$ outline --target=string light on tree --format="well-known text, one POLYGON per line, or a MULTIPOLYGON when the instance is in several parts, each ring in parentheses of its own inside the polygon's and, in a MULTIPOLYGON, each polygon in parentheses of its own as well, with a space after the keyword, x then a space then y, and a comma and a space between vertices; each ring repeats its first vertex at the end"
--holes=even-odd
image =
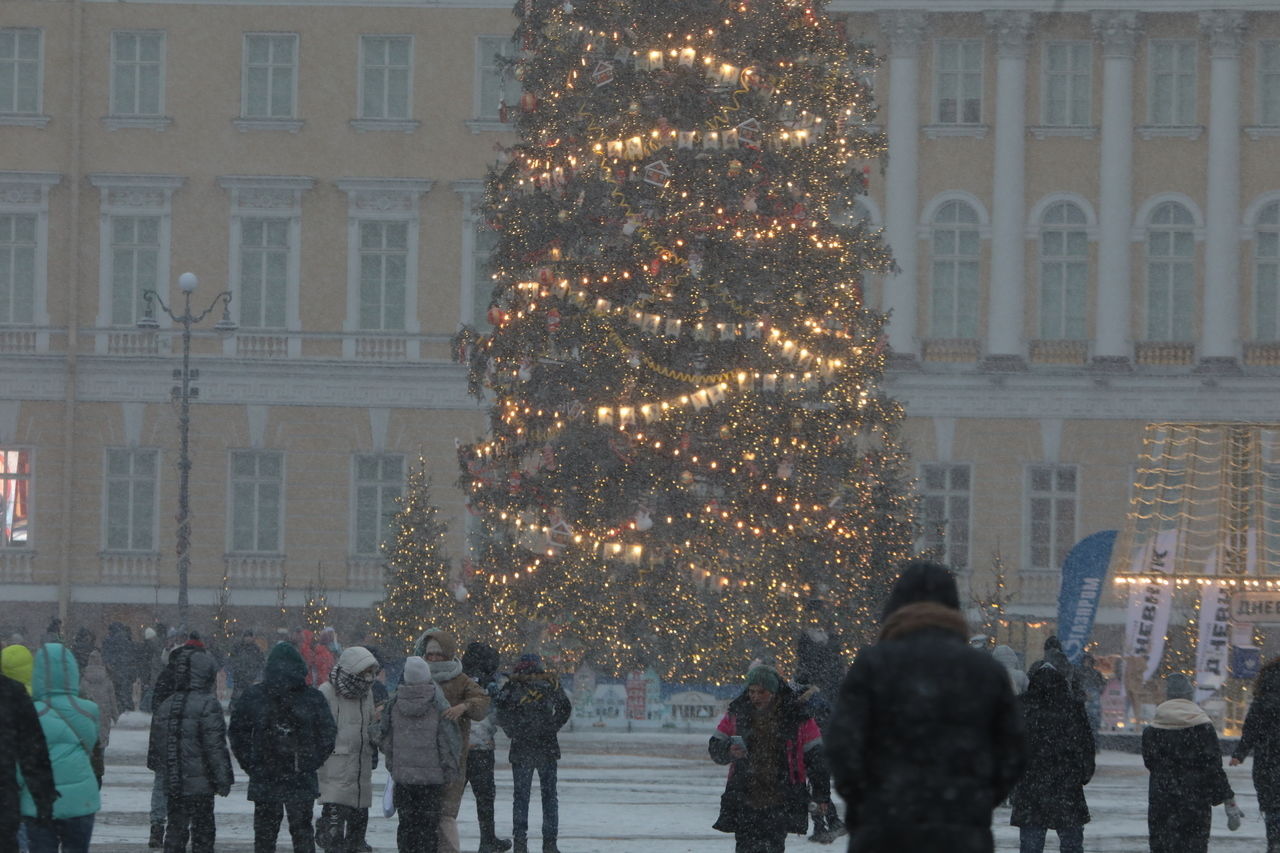
POLYGON ((525 88, 515 116, 520 138, 487 179, 483 214, 497 235, 488 335, 465 329, 454 343, 472 386, 492 403, 488 435, 460 449, 461 481, 481 535, 467 587, 509 653, 533 636, 609 672, 649 663, 669 677, 735 678, 753 656, 766 649, 787 666, 806 602, 826 588, 841 634, 867 639, 897 562, 909 555, 916 531, 908 478, 895 431, 902 409, 877 388, 885 357, 882 316, 863 305, 862 278, 888 269, 891 260, 872 228, 847 218, 868 177, 863 165, 884 152, 867 83, 871 51, 854 48, 819 0, 519 0, 516 57, 506 68, 525 88))

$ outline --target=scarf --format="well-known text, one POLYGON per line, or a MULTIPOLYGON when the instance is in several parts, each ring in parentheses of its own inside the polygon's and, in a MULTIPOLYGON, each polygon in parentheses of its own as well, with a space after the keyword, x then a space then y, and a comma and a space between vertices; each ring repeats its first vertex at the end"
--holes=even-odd
POLYGON ((462 663, 455 659, 454 660, 436 661, 428 661, 431 672, 432 678, 435 682, 443 684, 462 674, 462 663))
POLYGON ((344 698, 354 700, 362 699, 370 690, 373 682, 372 676, 367 677, 357 673, 351 673, 338 666, 332 671, 330 679, 334 684, 336 692, 344 698))

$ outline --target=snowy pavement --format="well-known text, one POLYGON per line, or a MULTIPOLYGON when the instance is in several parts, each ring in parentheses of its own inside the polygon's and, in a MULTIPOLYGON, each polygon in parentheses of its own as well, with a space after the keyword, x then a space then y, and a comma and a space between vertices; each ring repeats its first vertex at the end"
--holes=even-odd
MULTIPOLYGON (((559 782, 561 813, 560 849, 565 853, 731 853, 733 838, 712 830, 726 771, 706 758, 707 732, 636 731, 589 728, 563 732, 559 782)), ((113 732, 107 754, 107 774, 92 846, 93 853, 145 853, 152 774, 145 767, 148 716, 130 712, 113 732)), ((1099 757, 1097 774, 1085 791, 1094 820, 1085 828, 1085 850, 1093 853, 1127 853, 1148 850, 1145 824, 1147 777, 1139 756, 1104 751, 1099 757)), ((1247 818, 1239 832, 1228 832, 1221 808, 1215 809, 1211 853, 1255 853, 1265 848, 1265 835, 1247 765, 1226 770, 1247 818)), ((246 777, 237 769, 237 781, 229 798, 216 800, 218 853, 251 853, 252 804, 245 800, 246 777)), ((497 777, 499 834, 509 838, 512 788, 505 743, 499 742, 497 777)), ((370 817, 369 841, 379 853, 394 851, 396 819, 383 819, 378 813, 370 817)), ((468 792, 459 819, 464 852, 477 850, 478 836, 473 800, 468 792)), ((1017 829, 1008 825, 1008 809, 1000 809, 994 817, 998 851, 1017 851, 1017 829)), ((845 845, 822 846, 790 835, 788 851, 841 851, 845 845)), ((540 807, 536 790, 530 814, 531 838, 539 850, 540 807)), ((375 790, 380 794, 386 771, 375 771, 375 790)), ((287 831, 283 827, 278 850, 288 851, 287 831)), ((1057 851, 1056 836, 1051 832, 1047 850, 1057 851)))

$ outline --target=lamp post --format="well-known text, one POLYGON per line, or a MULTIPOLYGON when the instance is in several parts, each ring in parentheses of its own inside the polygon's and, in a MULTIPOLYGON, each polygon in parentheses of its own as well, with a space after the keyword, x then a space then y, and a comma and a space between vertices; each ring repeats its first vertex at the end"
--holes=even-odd
POLYGON ((223 307, 223 315, 213 328, 223 335, 234 333, 237 327, 228 310, 232 295, 229 291, 220 292, 202 312, 193 315, 191 300, 198 283, 197 276, 189 271, 179 276, 178 284, 184 295, 184 306, 181 314, 175 314, 155 290, 145 290, 142 295, 145 303, 144 316, 136 323, 139 329, 154 331, 160 328, 155 312, 156 304, 174 322, 182 325, 182 368, 173 370, 173 378, 180 383, 172 387, 171 398, 179 403, 179 490, 176 544, 178 587, 177 601, 180 627, 188 626, 188 581, 190 562, 189 476, 191 467, 189 449, 190 399, 198 394, 198 388, 192 388, 191 381, 199 379, 199 372, 190 368, 190 350, 192 327, 202 321, 221 303, 223 307))

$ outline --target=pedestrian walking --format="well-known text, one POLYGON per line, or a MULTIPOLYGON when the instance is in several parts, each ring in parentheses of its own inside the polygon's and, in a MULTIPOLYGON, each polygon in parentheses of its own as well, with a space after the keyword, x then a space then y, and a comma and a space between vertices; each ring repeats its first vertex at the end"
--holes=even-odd
MULTIPOLYGON (((496 790, 494 770, 494 757, 496 724, 496 708, 491 704, 490 710, 484 719, 474 722, 470 730, 470 745, 466 765, 466 781, 471 787, 476 803, 476 809, 480 832, 480 845, 477 853, 502 853, 511 849, 512 841, 496 837, 495 808, 496 790)), ((492 699, 497 696, 500 686, 497 681, 500 659, 497 650, 483 642, 475 641, 469 644, 462 657, 463 672, 477 682, 492 699)))
POLYGON ((32 853, 84 853, 88 851, 96 815, 101 806, 98 781, 93 770, 92 754, 97 746, 99 709, 94 703, 79 697, 79 667, 70 649, 58 643, 46 643, 34 654, 32 692, 35 708, 47 746, 58 798, 53 803, 52 820, 44 820, 49 814, 36 806, 37 793, 24 778, 21 791, 21 809, 32 853))
POLYGON ((737 853, 783 853, 787 834, 807 832, 811 795, 822 815, 835 813, 830 800, 830 780, 820 730, 798 696, 773 668, 762 664, 748 670, 745 689, 729 706, 709 742, 711 759, 730 768, 714 829, 735 835, 737 853))
POLYGON ((1026 727, 1028 748, 1026 769, 1011 797, 1013 807, 1010 823, 1020 828, 1020 853, 1043 853, 1048 828, 1057 831, 1061 853, 1083 853, 1083 826, 1091 820, 1083 788, 1095 773, 1094 744, 1084 706, 1073 697, 1066 677, 1051 665, 1044 665, 1033 674, 1021 702, 1026 727))
POLYGON ((860 651, 843 683, 833 717, 824 737, 832 778, 846 804, 851 853, 992 853, 994 846, 991 825, 993 811, 1007 796, 1022 772, 1025 759, 1024 728, 1006 670, 988 654, 971 648, 953 574, 940 564, 921 561, 908 563, 894 584, 886 606, 879 642, 860 651))
POLYGON ((139 659, 137 664, 141 689, 140 694, 139 709, 149 714, 153 709, 153 690, 155 681, 163 666, 162 657, 163 643, 156 628, 148 626, 144 631, 144 637, 137 650, 139 659))
POLYGON ((229 731, 231 747, 239 765, 249 776, 248 799, 254 803, 254 853, 274 853, 282 817, 287 815, 294 853, 315 853, 312 817, 314 803, 319 794, 317 772, 335 748, 336 726, 323 695, 306 685, 307 668, 300 654, 292 644, 282 643, 271 649, 261 682, 248 688, 232 713, 229 731))
POLYGON ((1264 816, 1268 846, 1267 853, 1280 853, 1280 658, 1275 658, 1263 666, 1256 681, 1253 699, 1246 716, 1241 736, 1229 762, 1233 766, 1240 765, 1248 756, 1253 755, 1252 777, 1258 798, 1259 807, 1264 816))
POLYGON ((369 809, 372 803, 372 770, 376 753, 376 717, 371 692, 378 666, 374 655, 363 647, 353 646, 342 652, 330 676, 319 688, 336 723, 335 749, 320 769, 318 775, 322 811, 316 831, 317 845, 333 853, 357 853, 367 827, 369 809))
POLYGON ((993 659, 1004 667, 1009 676, 1011 687, 1015 695, 1020 696, 1027 690, 1029 682, 1026 672, 1021 669, 1017 654, 1010 646, 1001 644, 996 646, 992 653, 993 659))
POLYGON ((258 681, 261 677, 265 661, 264 653, 257 643, 252 630, 246 630, 230 652, 228 666, 232 681, 231 707, 233 707, 247 688, 258 681))
POLYGON ((188 645, 172 654, 173 692, 156 708, 152 718, 146 766, 160 777, 166 796, 165 853, 213 853, 216 830, 214 815, 214 796, 228 797, 233 780, 223 709, 214 692, 218 671, 215 659, 204 649, 188 645))
POLYGON ((1081 664, 1075 669, 1075 675, 1084 697, 1085 708, 1094 742, 1096 751, 1098 747, 1101 719, 1102 696, 1106 686, 1106 679, 1096 666, 1096 661, 1092 654, 1086 653, 1082 655, 1081 664))
POLYGON ((393 784, 392 799, 399 816, 397 846, 399 853, 438 853, 440 838, 439 825, 447 786, 461 777, 462 737, 458 720, 447 717, 450 706, 443 689, 434 679, 428 662, 419 656, 406 658, 403 682, 387 705, 381 720, 378 740, 393 784))
POLYGON ((94 750, 94 771, 101 786, 101 781, 105 774, 105 763, 104 754, 109 742, 111 729, 120 716, 117 702, 118 692, 108 673, 101 653, 95 650, 89 654, 88 663, 82 672, 80 684, 80 696, 93 702, 99 707, 99 748, 94 750))
MULTIPOLYGON (((26 853, 28 845, 20 807, 19 777, 31 795, 36 820, 47 824, 53 820, 53 806, 58 793, 55 787, 48 745, 27 685, 5 675, 0 678, 0 759, 0 851, 7 853, 15 849, 26 853)), ((11 644, 4 651, 19 647, 11 644)))
POLYGON ((514 787, 513 800, 513 833, 514 853, 528 853, 528 815, 534 772, 538 775, 541 796, 543 853, 557 853, 558 819, 557 764, 561 756, 557 733, 569 720, 572 708, 556 674, 547 672, 538 654, 524 654, 495 699, 497 722, 510 739, 509 761, 512 767, 514 787))
POLYGON ((121 712, 133 710, 133 684, 136 679, 136 654, 130 628, 117 621, 110 624, 107 637, 102 642, 101 654, 116 694, 115 705, 121 712))
POLYGON ((1176 673, 1165 679, 1167 700, 1157 706, 1153 722, 1142 731, 1142 759, 1149 772, 1148 823, 1151 853, 1207 853, 1214 805, 1223 804, 1230 830, 1238 829, 1242 816, 1225 772, 1217 734, 1207 714, 1192 701, 1194 686, 1184 674, 1176 673))
POLYGON ((445 717, 458 723, 462 738, 461 776, 449 783, 445 790, 440 825, 440 853, 460 853, 457 819, 466 782, 465 775, 468 755, 470 728, 473 722, 481 720, 487 715, 491 702, 487 693, 474 681, 463 673, 461 661, 457 657, 456 642, 451 634, 439 628, 429 628, 415 642, 414 653, 427 661, 434 681, 442 690, 450 706, 445 717))

